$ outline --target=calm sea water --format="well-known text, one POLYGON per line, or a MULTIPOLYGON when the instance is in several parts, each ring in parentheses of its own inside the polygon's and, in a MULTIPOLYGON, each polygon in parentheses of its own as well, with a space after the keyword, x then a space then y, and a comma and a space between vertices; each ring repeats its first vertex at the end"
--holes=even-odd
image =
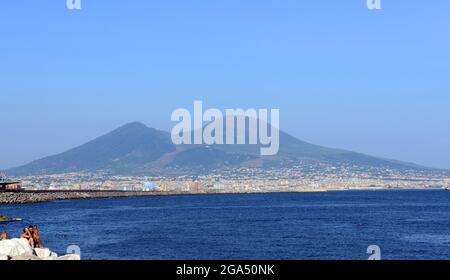
POLYGON ((370 244, 381 247, 383 259, 450 259, 450 192, 441 190, 425 191, 354 191, 319 193, 291 193, 148 197, 60 201, 40 204, 12 206, 0 205, 0 213, 7 216, 25 218, 24 222, 0 224, 0 230, 5 229, 12 235, 18 235, 23 227, 29 224, 40 225, 42 238, 46 246, 59 253, 64 253, 67 246, 75 244, 81 247, 82 259, 367 259, 366 249, 370 244))

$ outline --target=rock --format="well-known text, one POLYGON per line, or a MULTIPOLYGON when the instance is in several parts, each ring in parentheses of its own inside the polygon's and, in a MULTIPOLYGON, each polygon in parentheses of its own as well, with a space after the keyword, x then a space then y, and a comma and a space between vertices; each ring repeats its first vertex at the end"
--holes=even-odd
MULTIPOLYGON (((0 192, 0 204, 17 204, 34 203, 45 202, 55 200, 78 199, 101 198, 123 197, 146 196, 153 196, 162 194, 157 192, 121 191, 82 191, 54 192, 50 191, 44 192, 39 192, 27 191, 25 192, 14 192, 8 193, 0 192)), ((168 192, 164 194, 182 194, 179 192, 168 192)))
POLYGON ((23 261, 38 260, 42 260, 39 257, 35 256, 14 256, 9 260, 18 261, 23 261))
POLYGON ((81 257, 78 255, 75 254, 72 254, 63 256, 57 258, 57 260, 64 260, 73 261, 77 261, 81 260, 81 257))
POLYGON ((39 248, 33 249, 31 247, 26 239, 12 239, 10 240, 0 241, 0 260, 9 260, 7 259, 16 260, 79 260, 81 259, 79 255, 69 255, 58 257, 58 255, 47 248, 39 248))
POLYGON ((12 239, 8 240, 0 241, 0 255, 13 256, 32 256, 34 255, 34 251, 31 247, 26 239, 19 239, 15 238, 17 239, 12 239))
POLYGON ((18 256, 11 258, 11 260, 20 261, 40 260, 41 261, 77 261, 81 260, 80 256, 78 255, 73 254, 71 255, 67 255, 59 257, 55 256, 54 255, 45 257, 31 256, 18 256))
POLYGON ((0 223, 14 222, 23 221, 23 219, 19 218, 9 218, 5 216, 0 215, 0 223))
POLYGON ((43 258, 50 257, 52 253, 48 248, 35 248, 34 251, 36 255, 40 258, 43 258))

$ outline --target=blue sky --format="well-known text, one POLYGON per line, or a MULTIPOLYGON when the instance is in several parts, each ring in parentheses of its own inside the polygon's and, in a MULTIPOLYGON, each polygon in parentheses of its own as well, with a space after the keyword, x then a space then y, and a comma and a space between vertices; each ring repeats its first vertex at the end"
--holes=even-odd
POLYGON ((7 0, 0 3, 1 42, 0 47, 0 128, 9 135, 2 138, 0 148, 0 168, 11 167, 76 146, 128 122, 141 121, 150 126, 166 130, 171 130, 170 113, 178 107, 192 107, 193 100, 203 100, 205 107, 230 108, 279 108, 281 112, 281 129, 309 142, 432 166, 450 168, 450 2, 443 0, 426 1, 412 0, 382 0, 383 10, 369 12, 364 0, 339 1, 333 0, 295 0, 159 1, 137 0, 130 1, 82 0, 82 11, 70 11, 65 8, 65 0, 7 0))

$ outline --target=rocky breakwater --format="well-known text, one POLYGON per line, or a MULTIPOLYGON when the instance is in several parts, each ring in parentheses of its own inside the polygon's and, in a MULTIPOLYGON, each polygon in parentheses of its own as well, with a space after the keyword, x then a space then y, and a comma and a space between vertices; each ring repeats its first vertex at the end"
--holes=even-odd
POLYGON ((0 260, 63 260, 74 260, 72 261, 80 260, 80 256, 74 254, 62 256, 58 256, 55 252, 53 252, 46 248, 41 249, 37 248, 35 249, 31 248, 31 247, 26 239, 16 239, 0 241, 0 260))
POLYGON ((98 198, 128 197, 135 196, 143 196, 160 195, 159 193, 147 192, 137 192, 115 191, 60 191, 36 192, 29 191, 25 192, 0 192, 0 204, 22 204, 44 202, 55 200, 81 199, 98 198))

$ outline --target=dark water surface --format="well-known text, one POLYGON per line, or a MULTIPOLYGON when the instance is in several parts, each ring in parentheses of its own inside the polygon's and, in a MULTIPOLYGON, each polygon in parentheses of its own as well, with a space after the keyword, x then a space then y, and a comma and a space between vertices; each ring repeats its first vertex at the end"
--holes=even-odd
POLYGON ((370 245, 377 245, 381 247, 383 259, 450 259, 450 192, 441 190, 422 191, 355 191, 316 193, 291 193, 147 197, 60 201, 27 205, 0 205, 0 213, 7 216, 24 218, 24 222, 0 224, 0 230, 6 229, 10 235, 18 236, 22 227, 32 223, 40 226, 42 238, 46 246, 61 254, 65 252, 67 246, 74 244, 80 246, 83 259, 367 259, 366 249, 370 245))

